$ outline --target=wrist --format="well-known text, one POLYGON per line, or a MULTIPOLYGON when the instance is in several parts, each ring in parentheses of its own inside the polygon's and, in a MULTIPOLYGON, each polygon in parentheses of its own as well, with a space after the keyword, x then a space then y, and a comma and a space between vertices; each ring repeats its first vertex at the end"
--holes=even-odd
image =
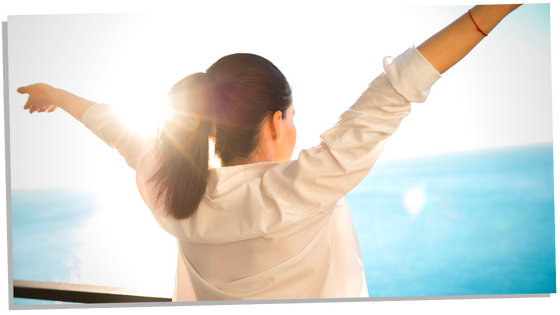
POLYGON ((51 103, 59 107, 62 102, 62 99, 64 95, 64 90, 52 87, 53 86, 47 86, 46 88, 46 92, 51 103))
POLYGON ((471 17, 475 22, 476 26, 486 35, 492 31, 497 24, 510 13, 520 6, 522 4, 500 4, 498 5, 478 5, 474 7, 470 10, 471 17))

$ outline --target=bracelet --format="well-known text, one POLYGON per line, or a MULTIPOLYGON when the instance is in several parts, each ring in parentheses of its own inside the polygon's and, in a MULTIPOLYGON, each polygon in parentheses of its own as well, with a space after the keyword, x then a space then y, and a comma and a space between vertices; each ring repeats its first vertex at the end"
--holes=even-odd
POLYGON ((477 28, 484 36, 489 36, 483 32, 477 24, 473 18, 471 13, 469 8, 468 12, 471 19, 477 28))

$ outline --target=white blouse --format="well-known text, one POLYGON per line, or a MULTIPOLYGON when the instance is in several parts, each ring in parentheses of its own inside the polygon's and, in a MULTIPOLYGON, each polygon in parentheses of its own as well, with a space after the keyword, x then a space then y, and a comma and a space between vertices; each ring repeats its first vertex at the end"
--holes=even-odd
POLYGON ((136 170, 136 179, 139 192, 161 227, 176 238, 179 250, 173 301, 203 300, 334 298, 368 296, 359 243, 344 196, 365 177, 380 154, 386 139, 397 129, 401 121, 410 112, 410 102, 423 102, 440 75, 415 48, 411 47, 395 59, 385 56, 383 63, 385 71, 374 80, 353 106, 342 114, 337 124, 322 134, 320 145, 301 152, 297 160, 281 163, 266 162, 211 169, 206 192, 195 215, 188 220, 177 220, 166 216, 161 208, 153 205, 155 189, 146 183, 156 168, 152 151, 154 141, 126 128, 108 104, 97 104, 89 108, 82 117, 85 126, 122 155, 130 167, 136 170))

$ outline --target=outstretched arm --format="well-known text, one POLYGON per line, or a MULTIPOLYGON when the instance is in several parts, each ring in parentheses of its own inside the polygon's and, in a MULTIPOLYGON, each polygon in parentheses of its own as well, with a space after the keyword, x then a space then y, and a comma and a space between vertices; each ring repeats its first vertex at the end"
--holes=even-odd
POLYGON ((139 163, 153 145, 153 141, 149 138, 127 127, 117 116, 110 105, 106 104, 97 104, 91 101, 87 100, 63 90, 54 88, 47 84, 40 83, 18 88, 17 91, 22 94, 30 94, 24 108, 31 113, 36 112, 51 112, 60 107, 81 122, 95 134, 111 147, 117 149, 120 154, 124 157, 128 165, 136 170, 139 163))
POLYGON ((61 89, 56 89, 49 85, 40 83, 22 87, 17 89, 18 93, 23 94, 30 94, 24 107, 25 111, 29 109, 30 113, 37 112, 51 112, 59 107, 66 111, 79 121, 82 122, 82 115, 87 109, 95 103, 70 93, 61 89))
POLYGON ((471 51, 497 24, 507 15, 522 4, 509 4, 507 5, 480 5, 476 6, 470 10, 472 20, 467 12, 451 24, 421 44, 418 49, 426 59, 440 74, 445 72, 459 61, 471 51), (477 28, 477 24, 480 29, 477 28))

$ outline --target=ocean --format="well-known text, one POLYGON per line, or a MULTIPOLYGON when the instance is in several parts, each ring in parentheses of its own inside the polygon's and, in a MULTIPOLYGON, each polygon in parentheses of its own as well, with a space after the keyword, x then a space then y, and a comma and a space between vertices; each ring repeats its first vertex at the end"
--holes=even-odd
MULTIPOLYGON (((535 145, 460 152, 388 161, 377 163, 368 175, 346 198, 360 242, 370 297, 393 297, 556 293, 553 170, 552 144, 535 145)), ((80 254, 83 238, 79 237, 81 228, 96 214, 96 193, 75 190, 13 190, 12 198, 13 279, 78 283, 86 255, 80 254)), ((15 305, 56 303, 52 301, 14 299, 15 305)), ((108 254, 120 251, 107 249, 108 254)))

